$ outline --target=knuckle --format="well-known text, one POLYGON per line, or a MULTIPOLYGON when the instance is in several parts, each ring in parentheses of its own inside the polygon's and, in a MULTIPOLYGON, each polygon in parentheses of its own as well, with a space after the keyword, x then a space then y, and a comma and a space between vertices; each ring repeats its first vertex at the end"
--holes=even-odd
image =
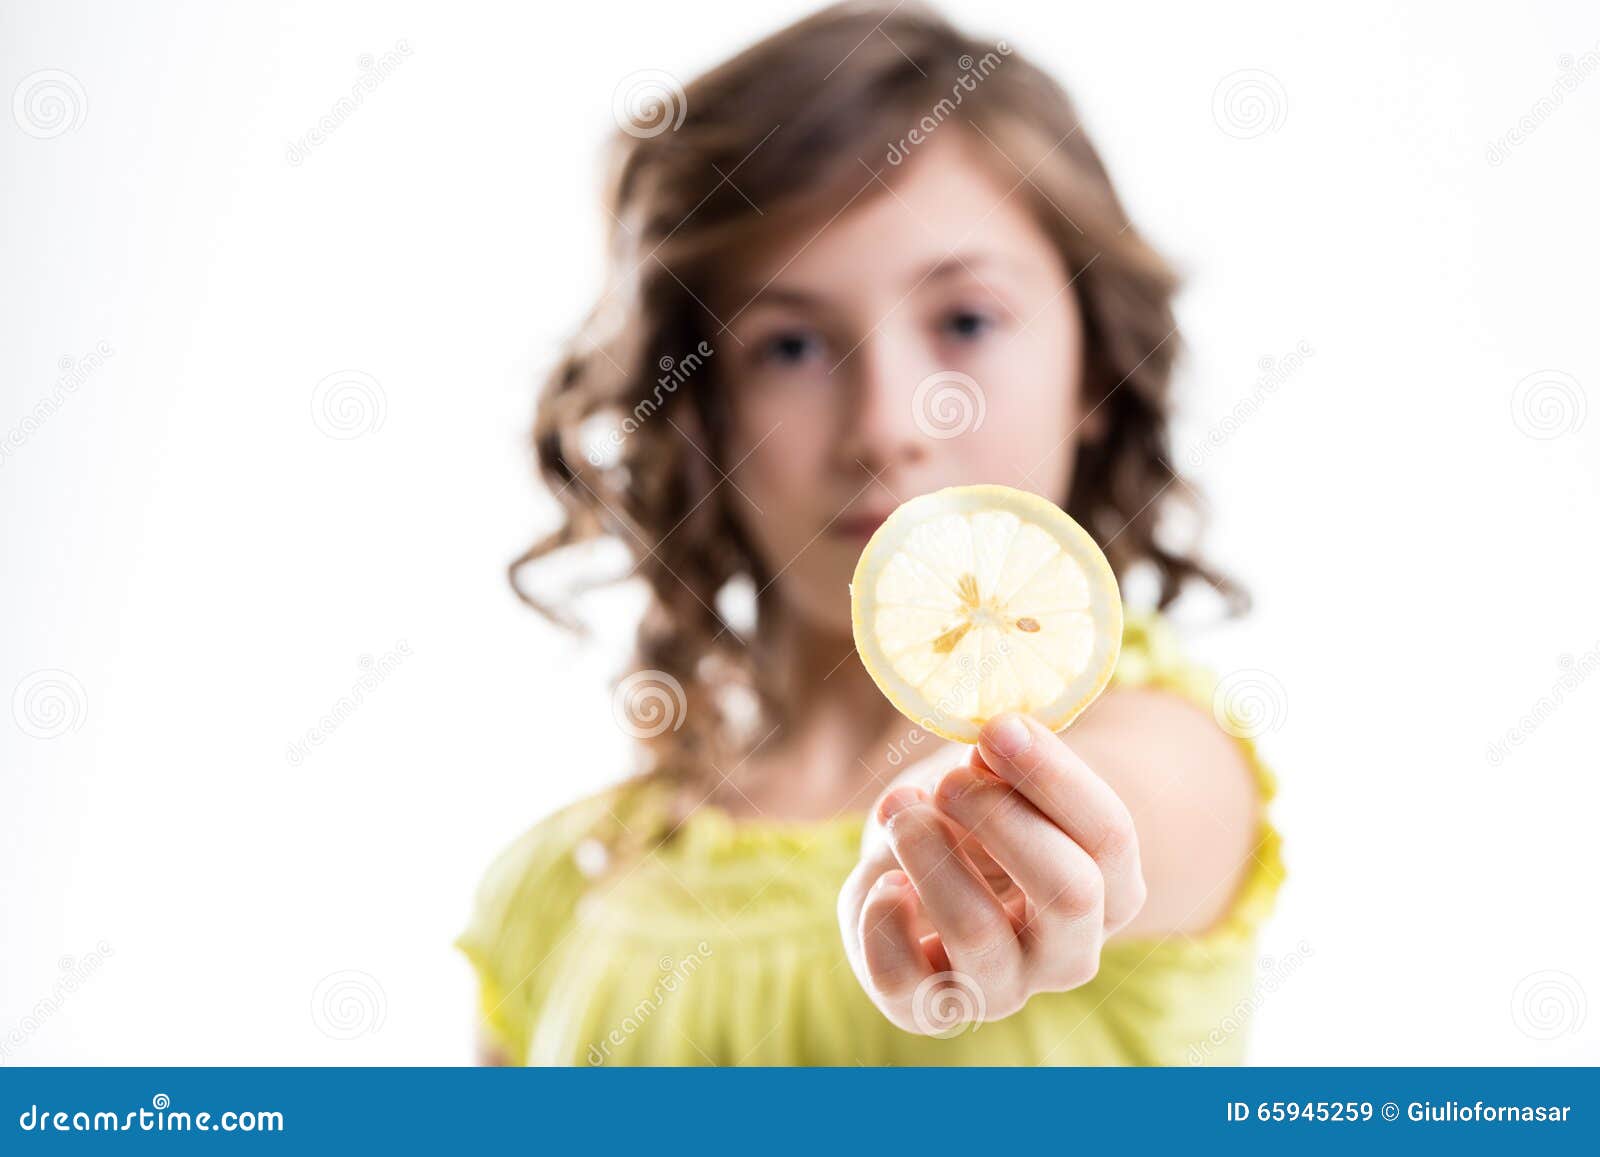
POLYGON ((1100 826, 1086 850, 1098 862, 1116 860, 1130 855, 1137 847, 1137 836, 1131 817, 1123 811, 1100 826))
POLYGON ((1054 918, 1075 921, 1094 913, 1103 911, 1105 900, 1104 876, 1096 869, 1086 866, 1067 873, 1055 895, 1046 899, 1039 907, 1044 913, 1054 918))
POLYGON ((981 1021, 997 1019, 1015 1010, 1027 997, 1026 985, 1019 962, 1008 954, 995 953, 987 957, 976 959, 963 959, 963 971, 976 991, 981 1021))
POLYGON ((1001 826, 1014 825, 1028 813, 1031 807, 1017 791, 1002 783, 982 785, 982 795, 977 798, 983 809, 977 825, 980 830, 1001 826))
POLYGON ((973 970, 985 977, 1002 978, 1012 966, 1014 959, 1015 935, 1008 919, 988 913, 978 913, 963 919, 959 927, 953 927, 947 937, 947 948, 953 948, 973 964, 973 970))

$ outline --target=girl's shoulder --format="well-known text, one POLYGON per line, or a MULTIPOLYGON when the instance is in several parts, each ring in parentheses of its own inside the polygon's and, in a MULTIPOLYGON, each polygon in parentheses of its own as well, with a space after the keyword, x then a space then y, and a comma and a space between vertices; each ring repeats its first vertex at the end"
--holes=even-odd
MULTIPOLYGON (((1211 820, 1195 830, 1224 840, 1216 850, 1216 875, 1228 864, 1243 860, 1233 890, 1217 890, 1206 903, 1181 906, 1197 918, 1222 908, 1203 940, 1213 952, 1227 942, 1248 943, 1271 913, 1286 875, 1281 836, 1269 815, 1278 791, 1277 778, 1260 746, 1283 721, 1288 706, 1281 686, 1268 672, 1248 670, 1219 674, 1189 654, 1171 620, 1154 611, 1126 615, 1122 653, 1112 681, 1110 694, 1087 713, 1073 740, 1078 748, 1103 755, 1098 764, 1149 831, 1168 834, 1167 844, 1180 847, 1194 815, 1206 814, 1211 820), (1111 751, 1132 757, 1120 777, 1111 751), (1153 777, 1149 768, 1169 768, 1181 773, 1153 777), (1238 839, 1224 838, 1236 827, 1238 839)), ((1183 858, 1185 873, 1205 875, 1203 849, 1183 858)), ((1135 945, 1142 937, 1125 934, 1124 941, 1135 945)))

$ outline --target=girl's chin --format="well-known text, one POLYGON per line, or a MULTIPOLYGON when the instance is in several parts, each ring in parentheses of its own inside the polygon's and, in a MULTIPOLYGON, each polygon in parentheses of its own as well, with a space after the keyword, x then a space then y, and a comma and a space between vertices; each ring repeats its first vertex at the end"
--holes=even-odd
POLYGON ((848 577, 838 584, 836 592, 810 591, 786 591, 785 604, 795 626, 808 634, 849 640, 853 636, 848 589, 848 577))

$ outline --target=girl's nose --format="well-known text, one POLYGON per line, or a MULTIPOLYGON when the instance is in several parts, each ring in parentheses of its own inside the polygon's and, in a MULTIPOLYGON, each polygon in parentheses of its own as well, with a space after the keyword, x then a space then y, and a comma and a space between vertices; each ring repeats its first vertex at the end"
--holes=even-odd
POLYGON ((881 334, 871 334, 848 356, 836 372, 846 376, 846 393, 851 403, 843 408, 844 427, 838 442, 842 463, 847 467, 857 463, 875 473, 894 467, 902 467, 917 462, 927 453, 928 442, 915 419, 913 396, 921 373, 919 360, 895 349, 893 340, 881 334))

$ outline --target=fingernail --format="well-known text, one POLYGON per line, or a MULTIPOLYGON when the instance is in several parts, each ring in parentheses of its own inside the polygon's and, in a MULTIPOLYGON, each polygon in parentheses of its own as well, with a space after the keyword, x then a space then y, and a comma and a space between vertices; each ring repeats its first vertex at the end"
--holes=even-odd
POLYGON ((874 890, 881 890, 886 891, 900 888, 908 882, 908 878, 904 872, 899 870, 890 870, 879 877, 874 886, 874 890))
POLYGON ((917 789, 905 787, 895 789, 885 796, 879 805, 878 814, 881 822, 887 822, 894 816, 920 800, 921 794, 917 789))
POLYGON ((990 721, 984 728, 980 737, 981 745, 1004 759, 1011 759, 1027 750, 1033 741, 1031 730, 1018 715, 1007 714, 990 721))
POLYGON ((972 772, 965 769, 958 769, 945 775, 938 786, 936 794, 942 799, 952 801, 960 798, 978 785, 978 779, 972 772))

